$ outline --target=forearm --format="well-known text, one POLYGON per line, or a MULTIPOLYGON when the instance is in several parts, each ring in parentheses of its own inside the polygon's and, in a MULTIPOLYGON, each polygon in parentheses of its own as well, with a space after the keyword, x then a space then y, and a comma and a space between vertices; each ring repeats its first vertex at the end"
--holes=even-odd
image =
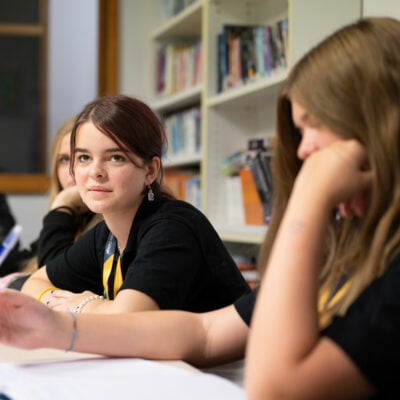
POLYGON ((321 265, 323 242, 330 213, 330 208, 323 196, 303 190, 292 196, 278 233, 269 261, 266 274, 259 295, 253 321, 248 350, 248 366, 247 375, 249 388, 258 393, 267 386, 266 376, 276 383, 290 377, 295 377, 294 370, 303 362, 313 349, 319 337, 318 316, 317 312, 318 278, 321 265))
MULTIPOLYGON (((46 302, 51 295, 50 290, 44 292, 45 290, 54 286, 48 278, 46 273, 42 273, 45 271, 39 270, 30 276, 21 288, 21 292, 37 299, 41 296, 40 301, 45 304, 46 302)), ((45 267, 42 268, 45 269, 45 267)))
POLYGON ((151 312, 112 315, 97 315, 93 314, 83 315, 77 314, 77 337, 74 350, 82 352, 101 354, 109 356, 124 356, 154 359, 182 359, 194 364, 200 363, 203 358, 205 345, 205 332, 199 315, 178 311, 155 311, 151 312))

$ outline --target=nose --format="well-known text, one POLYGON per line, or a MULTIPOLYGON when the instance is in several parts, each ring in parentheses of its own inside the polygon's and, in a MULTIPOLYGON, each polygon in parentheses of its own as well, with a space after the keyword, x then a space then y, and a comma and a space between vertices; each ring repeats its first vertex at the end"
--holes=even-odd
POLYGON ((311 154, 315 151, 316 147, 316 145, 314 135, 304 131, 302 137, 302 138, 297 150, 297 155, 299 159, 304 160, 311 154))
POLYGON ((94 179, 101 179, 105 177, 106 175, 106 171, 103 164, 100 160, 96 161, 94 160, 91 166, 90 172, 90 176, 94 179))

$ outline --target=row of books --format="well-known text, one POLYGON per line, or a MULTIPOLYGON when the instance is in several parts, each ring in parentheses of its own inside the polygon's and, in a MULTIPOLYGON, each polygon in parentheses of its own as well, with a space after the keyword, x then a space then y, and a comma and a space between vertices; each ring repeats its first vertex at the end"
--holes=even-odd
POLYGON ((163 118, 163 124, 166 132, 167 140, 167 146, 164 151, 163 158, 166 162, 177 160, 182 157, 193 157, 201 153, 201 112, 199 107, 194 107, 180 112, 171 114, 163 118))
POLYGON ((169 188, 176 197, 177 199, 185 201, 193 205, 198 208, 201 208, 201 191, 200 176, 198 171, 194 170, 166 170, 164 176, 164 182, 169 188))
POLYGON ((225 186, 227 213, 227 219, 229 224, 236 225, 263 225, 268 223, 270 219, 272 210, 272 178, 270 166, 271 154, 271 149, 265 145, 263 140, 250 140, 247 149, 243 151, 239 151, 226 158, 223 163, 223 172, 225 176, 225 186))
POLYGON ((202 80, 202 46, 201 41, 194 43, 168 44, 164 46, 160 46, 157 51, 156 58, 156 86, 155 90, 158 95, 170 95, 181 92, 200 85, 202 80))
POLYGON ((163 0, 163 6, 162 10, 165 18, 169 18, 173 16, 178 14, 186 8, 197 1, 199 0, 163 0))
POLYGON ((217 38, 218 42, 218 92, 220 92, 237 87, 260 78, 271 75, 275 72, 287 67, 288 35, 288 20, 286 18, 269 25, 224 25, 217 38))

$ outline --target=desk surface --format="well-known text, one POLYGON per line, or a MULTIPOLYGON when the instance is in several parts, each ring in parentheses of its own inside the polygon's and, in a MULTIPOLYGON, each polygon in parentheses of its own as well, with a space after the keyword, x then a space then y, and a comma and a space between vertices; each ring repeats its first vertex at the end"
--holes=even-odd
POLYGON ((245 400, 245 394, 243 389, 229 381, 212 374, 203 373, 182 361, 152 361, 130 358, 107 358, 96 355, 49 349, 33 350, 21 350, 0 344, 0 393, 5 395, 14 400, 24 400, 28 398, 32 400, 69 400, 73 398, 96 398, 96 400, 107 400, 114 398, 121 400, 134 398, 152 400, 185 400, 189 399, 194 400, 219 400, 224 397, 233 400, 245 400))
MULTIPOLYGON (((25 350, 3 345, 0 345, 0 362, 9 362, 13 363, 42 361, 65 360, 74 360, 96 358, 105 358, 99 355, 74 352, 68 352, 60 350, 50 349, 25 350)), ((169 365, 200 373, 202 372, 184 361, 176 360, 169 361, 157 361, 163 364, 169 365)))

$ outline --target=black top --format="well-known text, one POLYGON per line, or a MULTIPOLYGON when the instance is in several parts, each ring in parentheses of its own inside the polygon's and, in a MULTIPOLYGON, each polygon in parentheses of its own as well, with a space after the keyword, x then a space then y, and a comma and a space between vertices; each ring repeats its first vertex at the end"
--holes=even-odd
POLYGON ((43 219, 43 225, 39 237, 37 241, 38 245, 37 254, 39 267, 46 265, 50 260, 61 254, 72 245, 75 241, 78 230, 87 225, 94 216, 94 214, 90 212, 82 215, 76 216, 57 210, 50 210, 43 219))
MULTIPOLYGON (((343 317, 335 317, 331 324, 320 333, 328 337, 343 349, 372 385, 376 388, 377 392, 374 399, 400 399, 400 258, 393 262, 383 276, 370 284, 354 302, 343 317)), ((235 301, 235 307, 238 313, 247 325, 250 324, 257 293, 255 291, 235 301)))
MULTIPOLYGON (((124 282, 120 290, 129 289, 139 290, 152 298, 161 309, 179 309, 197 312, 208 311, 231 304, 239 297, 250 290, 242 275, 211 224, 201 212, 187 203, 176 200, 159 199, 150 203, 145 198, 133 221, 128 240, 121 262, 121 266, 124 282)), ((54 286, 75 292, 87 290, 103 295, 102 272, 104 250, 109 231, 105 223, 101 222, 91 230, 79 238, 72 247, 61 256, 47 263, 47 274, 54 286)))
POLYGON ((240 298, 234 303, 236 310, 245 323, 249 326, 250 326, 254 308, 259 288, 258 286, 256 289, 249 293, 244 295, 240 298))
POLYGON ((321 333, 328 337, 341 347, 358 367, 369 381, 377 390, 376 399, 400 399, 400 259, 396 259, 388 269, 383 276, 370 284, 348 310, 345 316, 335 318, 330 326, 321 333))

